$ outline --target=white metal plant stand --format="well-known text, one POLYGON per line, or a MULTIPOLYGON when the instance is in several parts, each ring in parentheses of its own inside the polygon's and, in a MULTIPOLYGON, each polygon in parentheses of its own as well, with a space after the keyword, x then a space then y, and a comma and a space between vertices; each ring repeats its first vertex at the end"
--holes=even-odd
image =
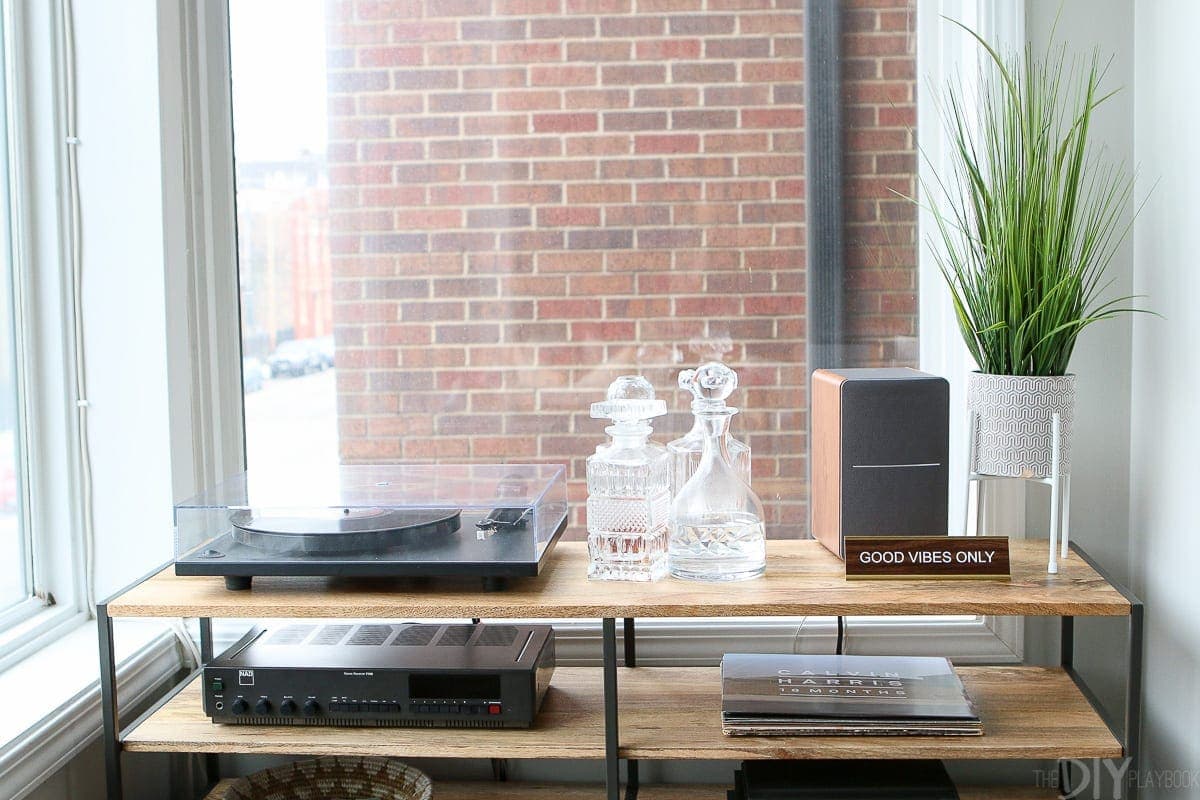
MULTIPOLYGON (((1068 558, 1069 545, 1070 474, 1061 471, 1061 420, 1058 412, 1052 415, 1052 455, 1050 475, 1021 475, 1018 479, 1049 485, 1051 493, 1049 540, 1048 574, 1058 574, 1058 560, 1068 558)), ((1014 477, 986 474, 975 471, 976 460, 975 445, 976 440, 977 412, 971 411, 970 416, 967 491, 963 523, 963 536, 978 533, 985 493, 982 490, 982 481, 1005 479, 1010 480, 1014 477), (971 488, 973 484, 978 484, 976 495, 974 532, 969 527, 971 488)))

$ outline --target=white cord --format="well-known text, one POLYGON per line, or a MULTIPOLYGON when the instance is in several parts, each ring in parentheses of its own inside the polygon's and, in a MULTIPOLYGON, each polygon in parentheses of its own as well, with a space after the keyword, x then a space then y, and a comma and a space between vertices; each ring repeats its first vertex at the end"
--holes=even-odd
POLYGON ((798 654, 802 652, 800 648, 801 646, 802 636, 804 628, 808 620, 808 616, 806 614, 800 621, 796 628, 793 639, 792 652, 798 654))
POLYGON ((179 640, 190 658, 192 668, 197 668, 203 664, 202 655, 196 642, 192 637, 183 619, 177 618, 172 618, 169 623, 172 631, 179 640))
POLYGON ((60 0, 65 131, 64 140, 67 146, 68 232, 68 253, 71 276, 71 295, 77 415, 76 442, 80 471, 84 549, 84 593, 89 612, 94 618, 96 601, 95 578, 95 547, 93 481, 88 429, 89 402, 86 398, 86 366, 84 346, 82 232, 80 187, 78 167, 78 148, 81 142, 77 132, 74 18, 72 0, 60 0))
MULTIPOLYGON (((67 146, 67 176, 69 216, 68 245, 71 276, 71 294, 75 379, 77 395, 77 451, 80 468, 84 554, 84 590, 87 607, 92 618, 96 615, 94 499, 92 467, 88 428, 88 414, 91 404, 86 398, 86 369, 83 308, 83 279, 81 197, 78 167, 78 149, 81 143, 77 128, 76 59, 72 0, 60 0, 65 131, 63 140, 67 146)), ((196 667, 203 663, 200 651, 182 619, 174 619, 168 624, 196 667)))

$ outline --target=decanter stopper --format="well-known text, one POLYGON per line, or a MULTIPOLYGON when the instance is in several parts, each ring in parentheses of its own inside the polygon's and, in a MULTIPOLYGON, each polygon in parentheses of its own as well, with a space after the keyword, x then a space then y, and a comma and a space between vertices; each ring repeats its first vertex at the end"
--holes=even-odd
POLYGON ((691 392, 694 398, 693 404, 700 403, 704 409, 724 407, 725 401, 739 385, 736 372, 720 362, 709 362, 696 369, 682 371, 679 376, 679 387, 691 392))
POLYGON ((591 418, 611 419, 622 432, 637 432, 641 428, 650 428, 648 420, 665 414, 667 410, 665 400, 655 398, 655 391, 649 381, 640 375, 634 376, 629 375, 619 377, 611 383, 607 391, 605 401, 592 403, 590 409, 591 418))

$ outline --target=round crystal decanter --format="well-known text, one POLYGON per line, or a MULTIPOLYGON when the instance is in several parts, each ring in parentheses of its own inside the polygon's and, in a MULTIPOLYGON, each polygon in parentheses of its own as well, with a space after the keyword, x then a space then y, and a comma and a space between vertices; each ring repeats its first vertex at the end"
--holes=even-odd
POLYGON ((765 529, 761 501, 743 478, 730 451, 728 432, 730 419, 738 410, 723 403, 736 385, 736 375, 724 365, 713 363, 698 368, 694 380, 704 388, 706 403, 693 408, 703 436, 703 447, 699 465, 677 494, 672 505, 668 557, 670 574, 681 579, 701 581, 731 581, 760 577, 765 571, 765 529))
MULTIPOLYGON (((736 372, 718 362, 709 362, 696 369, 689 369, 679 372, 678 386, 692 395, 691 408, 694 414, 694 424, 687 434, 667 444, 673 462, 672 495, 676 496, 699 466, 703 452, 705 436, 704 423, 696 413, 701 410, 723 408, 726 400, 738 385, 736 372)), ((744 481, 751 485, 751 452, 749 446, 729 435, 727 445, 732 461, 744 481)))
POLYGON ((587 516, 589 560, 588 578, 610 580, 651 581, 665 577, 667 570, 666 550, 669 533, 671 458, 665 447, 649 440, 653 431, 649 420, 667 413, 665 401, 656 398, 652 385, 642 376, 621 376, 610 385, 605 401, 591 404, 591 417, 611 419, 614 424, 605 429, 611 439, 586 460, 588 493, 587 516))

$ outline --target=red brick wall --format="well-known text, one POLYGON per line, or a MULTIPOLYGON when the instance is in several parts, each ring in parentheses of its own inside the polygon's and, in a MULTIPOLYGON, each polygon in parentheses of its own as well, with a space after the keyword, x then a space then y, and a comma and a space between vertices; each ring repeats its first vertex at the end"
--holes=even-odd
MULTIPOLYGON (((329 173, 341 456, 347 461, 502 460, 570 463, 573 500, 583 501, 583 461, 603 438, 603 423, 588 418, 588 406, 617 374, 642 372, 676 411, 657 425, 661 442, 683 433, 691 418, 674 387, 677 370, 717 357, 736 367, 742 379, 735 430, 753 449, 754 478, 775 536, 799 536, 807 529, 803 49, 801 0, 636 0, 539 0, 339 0, 329 5, 329 173)), ((896 11, 846 10, 848 120, 859 128, 847 132, 849 267, 855 360, 874 364, 905 357, 898 342, 915 334, 912 218, 887 191, 912 150, 902 109, 912 110, 911 16, 906 2, 896 11)))

